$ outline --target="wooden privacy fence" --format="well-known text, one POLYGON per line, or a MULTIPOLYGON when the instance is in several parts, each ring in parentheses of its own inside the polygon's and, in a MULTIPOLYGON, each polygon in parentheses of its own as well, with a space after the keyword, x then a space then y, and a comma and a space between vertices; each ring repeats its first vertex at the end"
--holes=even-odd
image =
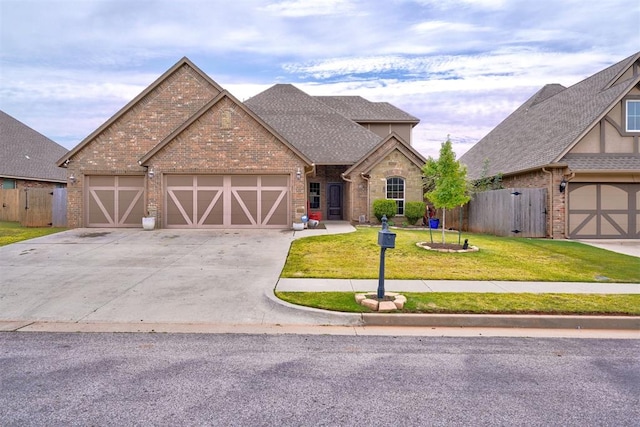
POLYGON ((539 237, 547 237, 547 223, 547 190, 543 188, 514 189, 493 190, 475 194, 469 204, 468 223, 468 230, 472 232, 488 233, 500 236, 539 237))
POLYGON ((0 190, 0 202, 2 207, 0 211, 0 221, 7 221, 20 222, 22 226, 31 227, 43 227, 52 225, 56 227, 66 227, 67 223, 66 215, 67 209, 66 203, 67 199, 67 192, 66 188, 47 189, 39 188, 29 188, 25 189, 7 189, 0 190))

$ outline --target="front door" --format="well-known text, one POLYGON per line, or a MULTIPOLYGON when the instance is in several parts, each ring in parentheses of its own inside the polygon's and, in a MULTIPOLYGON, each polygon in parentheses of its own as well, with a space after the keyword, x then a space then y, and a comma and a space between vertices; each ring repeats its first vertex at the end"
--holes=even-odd
POLYGON ((343 187, 341 183, 329 183, 327 193, 328 197, 327 206, 327 210, 328 220, 343 220, 342 205, 342 199, 343 187))

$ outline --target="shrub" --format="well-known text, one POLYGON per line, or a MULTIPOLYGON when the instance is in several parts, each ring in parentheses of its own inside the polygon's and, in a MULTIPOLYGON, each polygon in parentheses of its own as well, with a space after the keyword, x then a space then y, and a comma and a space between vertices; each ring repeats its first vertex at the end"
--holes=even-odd
POLYGON ((373 203, 373 209, 375 217, 381 222, 384 215, 386 215, 387 219, 391 219, 396 214, 397 208, 396 202, 394 200, 384 199, 376 199, 373 203))
POLYGON ((404 214, 408 221, 409 225, 414 225, 418 220, 423 218, 425 211, 426 206, 424 202, 414 201, 410 201, 405 203, 404 214))

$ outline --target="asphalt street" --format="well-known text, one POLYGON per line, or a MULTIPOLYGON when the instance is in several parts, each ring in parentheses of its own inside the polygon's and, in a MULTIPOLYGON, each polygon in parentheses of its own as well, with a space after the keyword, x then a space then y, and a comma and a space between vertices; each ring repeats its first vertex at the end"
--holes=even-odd
POLYGON ((637 426, 640 418, 640 340, 551 339, 516 338, 370 337, 311 335, 9 333, 0 333, 0 426, 84 426, 161 425, 284 426, 359 425, 443 426, 460 425, 486 426, 507 425, 548 426, 637 426))

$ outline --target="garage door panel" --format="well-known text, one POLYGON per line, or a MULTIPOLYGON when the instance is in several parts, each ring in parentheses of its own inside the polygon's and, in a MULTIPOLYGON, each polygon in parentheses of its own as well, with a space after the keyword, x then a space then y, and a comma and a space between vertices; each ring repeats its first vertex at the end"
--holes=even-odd
POLYGON ((174 189, 167 192, 167 223, 178 226, 188 226, 193 224, 193 191, 187 190, 174 189))
POLYGON ((193 176, 167 177, 166 182, 166 227, 214 228, 235 227, 245 227, 254 228, 287 226, 289 213, 289 176, 253 175, 199 175, 193 176), (177 188, 192 195, 192 199, 182 198, 171 198, 171 192, 176 193, 177 188), (190 221, 179 222, 175 212, 189 212, 190 221), (185 208, 185 205, 191 203, 192 208, 185 208))
POLYGON ((267 190, 262 192, 262 211, 263 213, 262 222, 271 225, 280 225, 285 226, 288 222, 287 207, 286 192, 283 190, 279 190, 273 191, 267 190))
POLYGON ((253 191, 246 190, 236 191, 232 190, 233 196, 231 202, 230 224, 237 225, 257 225, 256 217, 257 207, 257 190, 251 190, 253 191))
POLYGON ((198 224, 201 225, 223 225, 223 211, 224 201, 222 197, 223 192, 221 188, 217 190, 198 190, 197 194, 198 224))
POLYGON ((579 183, 570 185, 568 204, 569 237, 574 238, 637 238, 640 221, 640 184, 614 184, 579 183))
POLYGON ((92 190, 89 191, 89 203, 88 207, 89 213, 89 224, 97 225, 104 224, 101 226, 108 226, 114 223, 113 216, 109 213, 113 213, 115 209, 115 190, 92 190))
POLYGON ((607 235, 614 236, 612 235, 622 236, 628 234, 628 214, 604 214, 602 217, 602 224, 601 233, 607 235))
POLYGON ((86 222, 88 227, 141 227, 144 210, 144 176, 87 176, 87 195, 85 199, 87 203, 86 222))

